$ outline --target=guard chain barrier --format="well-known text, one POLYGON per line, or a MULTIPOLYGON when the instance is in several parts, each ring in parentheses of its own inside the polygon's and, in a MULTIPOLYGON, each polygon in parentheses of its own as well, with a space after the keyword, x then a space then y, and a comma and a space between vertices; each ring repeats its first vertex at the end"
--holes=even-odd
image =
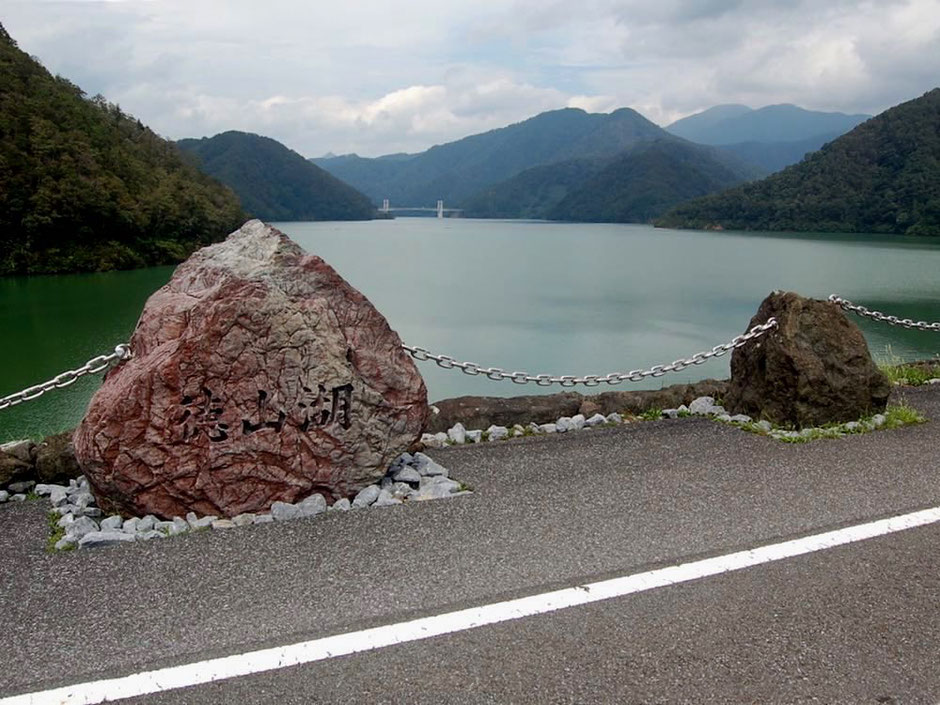
POLYGON ((83 376, 100 372, 105 370, 111 366, 130 359, 132 355, 130 348, 126 343, 115 346, 114 352, 107 355, 100 355, 88 361, 80 368, 63 372, 47 382, 32 386, 14 394, 0 398, 0 410, 37 398, 50 390, 69 386, 83 376))
MULTIPOLYGON (((517 385, 533 383, 544 388, 556 384, 564 387, 584 386, 593 387, 601 384, 616 385, 626 381, 638 382, 648 377, 656 378, 695 365, 699 365, 714 357, 719 357, 776 328, 778 324, 775 318, 770 318, 766 323, 754 326, 747 333, 735 337, 729 342, 666 365, 656 365, 648 369, 602 375, 575 376, 571 375, 553 376, 546 374, 534 375, 520 371, 508 372, 498 367, 485 367, 473 362, 461 362, 448 355, 435 354, 423 348, 403 344, 402 348, 418 361, 431 360, 444 369, 457 369, 470 376, 482 375, 494 381, 510 380, 517 385)), ((93 358, 77 369, 64 372, 52 379, 0 399, 0 410, 37 398, 52 389, 67 387, 83 376, 100 372, 133 357, 128 344, 118 344, 112 353, 93 358)), ((874 311, 833 294, 828 297, 828 301, 839 305, 842 309, 873 320, 912 329, 940 332, 940 322, 915 321, 874 311)))
POLYGON ((849 301, 837 295, 833 294, 827 298, 830 302, 838 304, 843 310, 852 312, 863 317, 897 326, 901 326, 905 328, 930 331, 936 331, 940 332, 940 322, 929 323, 924 321, 914 321, 908 318, 900 319, 896 316, 892 315, 887 315, 881 312, 872 310, 860 305, 856 305, 849 301))

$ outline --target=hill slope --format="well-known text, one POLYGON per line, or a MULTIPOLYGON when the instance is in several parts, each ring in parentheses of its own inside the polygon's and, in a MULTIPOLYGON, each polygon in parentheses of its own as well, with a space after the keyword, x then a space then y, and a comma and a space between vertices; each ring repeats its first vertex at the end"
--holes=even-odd
POLYGON ((365 159, 354 155, 314 161, 332 174, 361 190, 377 202, 389 197, 393 205, 422 206, 433 205, 437 199, 443 199, 446 205, 460 206, 471 195, 533 167, 578 158, 610 157, 640 141, 661 138, 664 134, 663 130, 632 110, 624 108, 609 114, 589 114, 582 110, 569 108, 540 114, 523 122, 434 147, 416 155, 398 155, 393 159, 365 159))
POLYGON ((940 89, 934 89, 923 96, 890 109, 857 127, 801 162, 763 180, 685 204, 666 214, 656 224, 671 227, 814 231, 867 232, 940 235, 940 89))
POLYGON ((20 49, 0 25, 0 257, 0 275, 117 269, 177 262, 202 245, 220 239, 243 223, 245 216, 234 194, 186 162, 173 144, 161 138, 100 96, 88 101, 80 89, 62 77, 54 77, 20 49))
POLYGON ((739 105, 718 106, 675 122, 665 128, 670 133, 701 144, 728 145, 749 142, 787 142, 803 140, 821 135, 841 135, 872 116, 866 115, 848 115, 844 113, 811 111, 788 104, 768 106, 755 110, 739 105))
POLYGON ((375 209, 367 197, 273 139, 249 133, 230 131, 208 138, 179 140, 179 148, 195 157, 201 169, 230 187, 239 197, 245 209, 258 218, 265 220, 364 220, 374 217, 375 209))
POLYGON ((648 222, 671 207, 688 199, 722 190, 752 178, 754 173, 751 167, 735 163, 714 149, 675 140, 660 140, 639 145, 606 166, 594 176, 564 197, 548 214, 549 219, 588 222, 648 222))

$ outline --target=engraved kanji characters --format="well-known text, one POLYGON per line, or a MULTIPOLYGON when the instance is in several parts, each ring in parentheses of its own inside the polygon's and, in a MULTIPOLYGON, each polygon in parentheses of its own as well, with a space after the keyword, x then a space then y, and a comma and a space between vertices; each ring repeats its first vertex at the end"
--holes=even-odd
POLYGON ((201 389, 201 396, 197 397, 186 395, 180 400, 183 411, 176 425, 183 427, 182 440, 194 439, 201 433, 205 433, 210 441, 219 442, 227 439, 229 426, 220 420, 223 412, 222 400, 204 385, 201 389))

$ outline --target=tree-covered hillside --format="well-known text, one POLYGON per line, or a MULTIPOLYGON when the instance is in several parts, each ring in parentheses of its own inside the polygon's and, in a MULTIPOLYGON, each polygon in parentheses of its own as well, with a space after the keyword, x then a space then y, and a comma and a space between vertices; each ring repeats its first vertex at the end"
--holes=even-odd
POLYGON ((0 275, 112 270, 178 262, 200 246, 220 239, 241 225, 245 216, 234 194, 186 162, 173 144, 162 138, 100 96, 88 100, 81 89, 62 77, 54 77, 20 49, 0 25, 0 265, 0 275))
POLYGON ((244 208, 254 216, 264 220, 282 221, 295 220, 366 220, 375 216, 375 208, 366 196, 273 139, 249 133, 230 131, 209 138, 180 140, 177 144, 182 150, 193 155, 201 169, 233 189, 240 198, 244 208))
POLYGON ((809 231, 893 233, 915 235, 940 235, 940 89, 934 89, 921 97, 890 109, 863 124, 809 156, 805 160, 763 180, 681 205, 658 220, 656 224, 668 227, 809 231))
POLYGON ((462 206, 466 198, 533 167, 569 160, 611 157, 641 141, 662 138, 665 134, 663 130, 633 110, 624 108, 609 114, 592 114, 579 109, 568 108, 542 113, 522 122, 434 147, 416 155, 398 155, 394 158, 364 159, 353 155, 314 160, 318 165, 364 192, 376 202, 388 197, 393 205, 430 206, 442 198, 446 205, 462 206))
POLYGON ((648 222, 676 204, 701 195, 716 192, 752 178, 757 174, 751 166, 738 163, 712 148, 676 140, 659 140, 639 145, 612 162, 578 188, 573 190, 548 213, 549 219, 586 222, 648 222))

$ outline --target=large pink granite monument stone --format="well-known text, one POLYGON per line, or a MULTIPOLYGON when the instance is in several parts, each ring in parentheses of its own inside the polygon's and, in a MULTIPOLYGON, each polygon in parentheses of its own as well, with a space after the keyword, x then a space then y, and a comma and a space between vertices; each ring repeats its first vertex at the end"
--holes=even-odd
POLYGON ((276 229, 253 219, 221 243, 200 250, 178 268, 169 283, 149 298, 130 342, 134 358, 110 371, 73 437, 76 455, 102 508, 132 515, 182 516, 189 512, 233 516, 245 512, 265 512, 274 501, 295 502, 317 491, 333 500, 350 496, 382 476, 392 460, 419 438, 429 416, 425 384, 409 356, 401 348, 401 340, 371 303, 319 257, 309 255, 276 229))

